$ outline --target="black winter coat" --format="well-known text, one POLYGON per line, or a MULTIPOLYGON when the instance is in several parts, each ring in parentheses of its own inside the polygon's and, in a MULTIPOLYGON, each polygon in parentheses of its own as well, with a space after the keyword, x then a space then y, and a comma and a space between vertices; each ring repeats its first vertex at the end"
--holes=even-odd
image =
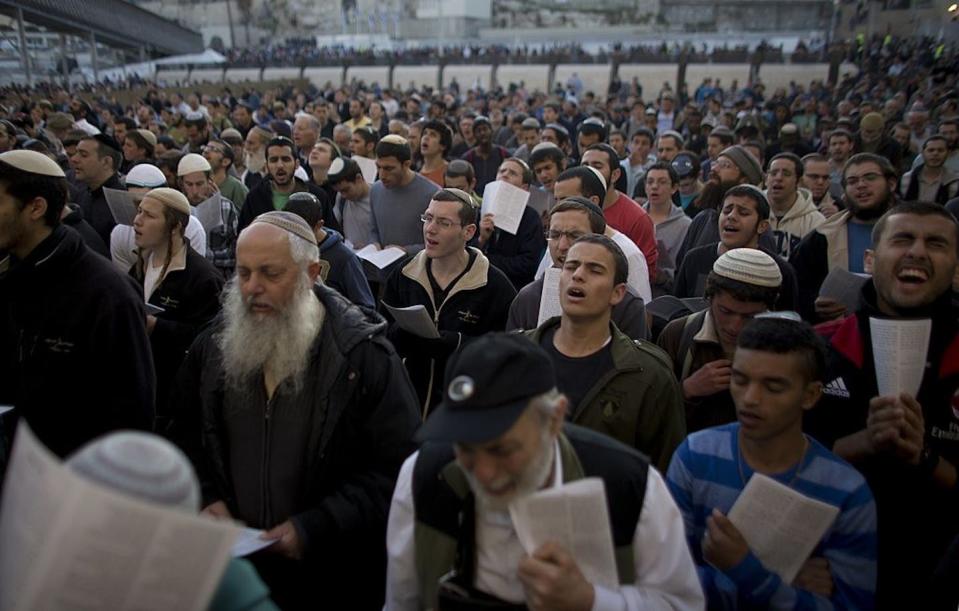
MULTIPOLYGON (((181 264, 170 270, 155 288, 148 303, 164 309, 155 315, 156 322, 150 338, 157 383, 156 401, 158 421, 158 432, 164 432, 165 425, 166 402, 180 366, 187 351, 201 329, 215 318, 220 309, 219 297, 224 283, 222 274, 204 257, 190 247, 185 247, 185 266, 183 259, 173 258, 181 264)), ((131 267, 130 274, 142 289, 143 283, 143 273, 139 263, 131 267)))
POLYGON ((12 404, 46 446, 61 458, 96 437, 118 429, 151 430, 154 412, 154 368, 146 331, 144 302, 131 280, 115 270, 111 262, 88 249, 75 231, 60 225, 23 260, 15 263, 8 259, 0 263, 0 404, 12 404))
POLYGON ((265 577, 273 592, 285 586, 287 596, 312 609, 320 596, 325 609, 369 609, 382 607, 386 560, 384 543, 391 496, 401 464, 416 449, 412 439, 418 423, 415 395, 400 359, 384 335, 386 324, 377 313, 356 307, 337 292, 319 284, 313 289, 326 311, 325 323, 312 347, 302 389, 295 393, 288 382, 281 384, 268 402, 261 374, 240 386, 227 386, 215 335, 223 320, 200 334, 183 363, 171 402, 179 442, 185 446, 199 468, 205 503, 223 500, 234 515, 251 526, 267 528, 291 519, 304 546, 304 561, 287 563, 278 581, 265 577))

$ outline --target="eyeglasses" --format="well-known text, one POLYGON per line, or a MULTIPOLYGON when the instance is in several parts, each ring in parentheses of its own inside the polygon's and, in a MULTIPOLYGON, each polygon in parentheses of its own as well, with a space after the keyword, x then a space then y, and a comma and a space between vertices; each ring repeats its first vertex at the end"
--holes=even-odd
POLYGON ((544 233, 548 241, 557 241, 564 237, 565 237, 571 242, 573 242, 587 234, 585 232, 577 231, 569 231, 549 230, 544 233))
POLYGON ((207 145, 201 148, 202 152, 212 152, 217 153, 222 155, 226 153, 222 148, 215 146, 207 145))
POLYGON ((876 182, 884 177, 881 173, 870 172, 872 173, 867 173, 861 176, 847 176, 844 181, 847 186, 856 186, 860 181, 869 182, 876 182))
POLYGON ((712 163, 712 168, 719 169, 734 169, 737 167, 734 163, 724 159, 722 160, 718 160, 712 163))
POLYGON ((448 219, 435 217, 430 214, 422 214, 420 219, 424 225, 429 225, 430 223, 434 223, 442 229, 448 229, 454 226, 462 226, 462 223, 454 222, 448 219))

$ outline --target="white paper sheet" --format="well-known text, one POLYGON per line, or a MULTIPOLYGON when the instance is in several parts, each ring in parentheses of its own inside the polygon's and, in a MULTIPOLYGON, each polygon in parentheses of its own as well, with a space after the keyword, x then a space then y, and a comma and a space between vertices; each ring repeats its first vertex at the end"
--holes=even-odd
POLYGON ((148 302, 144 305, 146 306, 147 314, 156 316, 154 315, 161 313, 165 311, 165 309, 159 306, 154 305, 148 302))
POLYGON ((21 423, 16 437, 0 511, 0 611, 39 609, 55 611, 73 609, 117 611, 205 610, 221 578, 239 529, 232 525, 139 501, 87 481, 68 470, 53 454, 43 447, 25 424, 21 423))
POLYGON ((612 589, 618 587, 618 580, 612 536, 603 481, 599 478, 586 478, 555 488, 550 488, 518 499, 510 504, 510 514, 519 540, 525 551, 530 554, 547 542, 552 541, 561 545, 573 556, 586 579, 590 582, 612 589))
POLYGON ((375 160, 360 156, 353 156, 352 160, 356 162, 360 168, 365 181, 369 184, 373 184, 377 178, 377 168, 375 160))
POLYGON ((193 212, 203 227, 208 233, 213 230, 223 225, 222 214, 220 200, 221 195, 217 193, 193 208, 193 212))
POLYGON ((103 189, 105 199, 112 216, 117 224, 122 225, 132 226, 133 222, 138 210, 138 201, 143 198, 129 191, 107 188, 103 189))
POLYGON ((374 244, 370 244, 365 247, 355 252, 358 257, 371 263, 379 269, 384 269, 393 263, 406 255, 406 253, 403 249, 393 246, 378 250, 374 244))
POLYGON ((529 192, 502 181, 494 181, 486 185, 483 195, 482 214, 492 213, 494 217, 494 225, 513 235, 517 233, 529 196, 529 192))
POLYGON ((537 327, 550 318, 563 315, 560 301, 559 282, 562 270, 558 268, 549 268, 544 272, 543 285, 537 322, 537 327))
POLYGON ((932 323, 930 319, 909 320, 895 319, 881 319, 870 317, 870 329, 879 396, 894 396, 904 392, 915 397, 920 387, 925 369, 932 323))
POLYGON ((760 473, 754 473, 730 511, 728 517, 744 537, 750 549, 768 570, 775 572, 787 583, 791 583, 835 519, 839 512, 839 508, 808 497, 760 473))
POLYGON ((402 308, 393 307, 384 302, 383 304, 400 327, 401 328, 417 336, 429 339, 438 339, 440 336, 433 320, 423 305, 415 305, 402 308))
POLYGON ((267 547, 275 543, 278 539, 262 539, 261 535, 266 531, 247 527, 242 529, 239 537, 233 546, 231 551, 232 557, 244 557, 267 547))
POLYGON ((833 267, 820 287, 819 296, 833 299, 846 305, 847 313, 852 313, 858 308, 860 291, 865 282, 870 278, 870 274, 861 274, 850 272, 839 267, 833 267))

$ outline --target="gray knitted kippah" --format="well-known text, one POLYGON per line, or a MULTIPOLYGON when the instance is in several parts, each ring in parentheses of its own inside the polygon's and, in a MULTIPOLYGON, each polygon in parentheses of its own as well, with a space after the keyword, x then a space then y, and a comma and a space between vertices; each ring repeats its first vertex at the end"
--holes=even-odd
POLYGON ((89 480, 108 488, 143 500, 181 509, 193 513, 199 510, 200 498, 198 481, 189 460, 182 452, 169 442, 153 434, 133 431, 121 431, 101 437, 87 444, 68 457, 65 464, 71 470, 89 480))

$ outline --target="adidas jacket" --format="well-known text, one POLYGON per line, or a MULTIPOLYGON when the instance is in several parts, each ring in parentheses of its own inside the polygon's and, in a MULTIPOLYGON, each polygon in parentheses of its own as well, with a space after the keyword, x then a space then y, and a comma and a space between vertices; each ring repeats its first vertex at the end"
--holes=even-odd
MULTIPOLYGON (((959 494, 954 490, 942 490, 917 468, 887 454, 878 454, 855 465, 865 476, 875 496, 879 518, 879 571, 877 601, 881 601, 880 609, 905 609, 921 593, 948 545, 959 533, 959 494)), ((862 289, 860 309, 855 314, 844 319, 820 325, 817 330, 828 342, 829 351, 822 399, 804 418, 804 430, 831 449, 836 440, 865 429, 870 400, 878 395, 869 317, 887 317, 877 309, 874 285, 869 281, 862 289)), ((951 294, 946 294, 927 311, 915 314, 933 319, 924 377, 916 397, 924 412, 925 442, 954 465, 959 466, 959 311, 951 304, 951 294)), ((883 356, 895 358, 896 350, 884 350, 883 356)))

